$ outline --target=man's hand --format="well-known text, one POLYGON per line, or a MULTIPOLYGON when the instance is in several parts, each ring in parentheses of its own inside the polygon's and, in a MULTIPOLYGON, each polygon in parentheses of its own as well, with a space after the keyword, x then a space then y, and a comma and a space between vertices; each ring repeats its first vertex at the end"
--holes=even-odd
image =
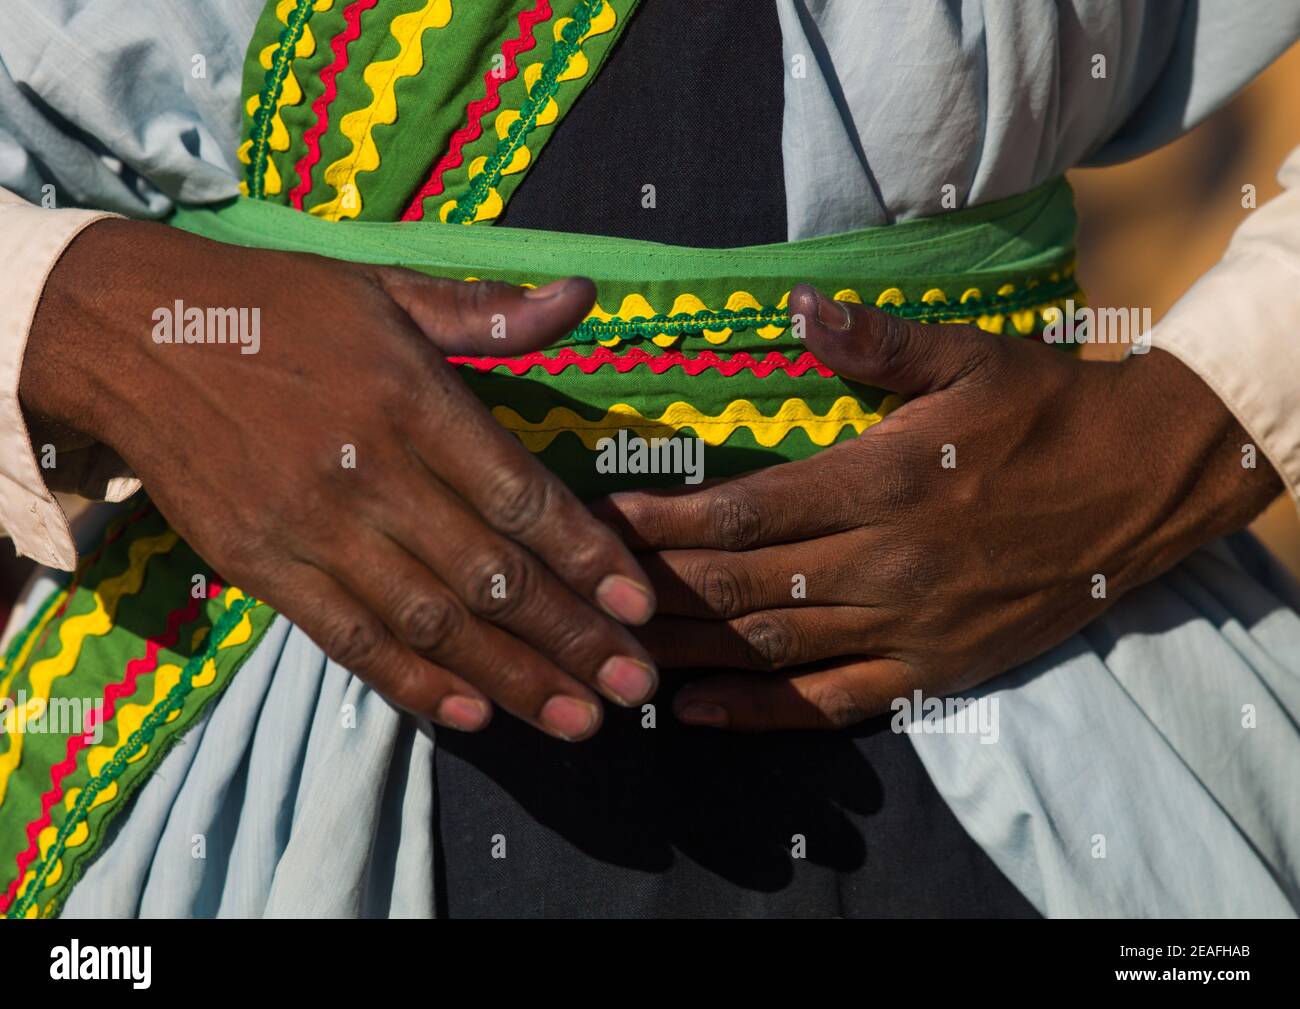
POLYGON ((686 722, 747 730, 846 726, 919 689, 940 695, 973 685, 1040 654, 1085 625, 1126 591, 1160 574, 1203 543, 1246 524, 1281 490, 1280 480, 1261 455, 1258 469, 1242 467, 1248 437, 1211 390, 1175 358, 1158 350, 1120 364, 1085 362, 1031 342, 991 335, 969 325, 916 325, 872 308, 834 302, 803 286, 791 296, 791 312, 805 315, 808 349, 843 376, 902 393, 912 399, 862 436, 811 458, 683 492, 632 492, 615 495, 594 509, 622 530, 656 583, 660 615, 641 634, 662 666, 781 671, 781 675, 723 674, 689 684, 675 698, 676 713, 686 722), (802 575, 807 595, 791 592, 802 575))
POLYGON ((595 300, 591 282, 572 278, 532 292, 502 284, 438 281, 404 270, 349 265, 309 255, 249 250, 214 243, 157 225, 108 220, 92 225, 74 241, 51 275, 31 333, 19 389, 25 407, 37 420, 92 437, 114 449, 137 474, 167 519, 219 573, 295 621, 332 657, 404 708, 468 731, 487 724, 492 701, 555 736, 578 740, 596 731, 602 714, 594 689, 622 704, 638 704, 653 692, 657 680, 649 656, 624 626, 648 620, 655 604, 648 580, 627 549, 497 423, 444 361, 444 353, 518 354, 546 346, 578 324, 595 300), (238 344, 155 344, 153 312, 178 302, 197 308, 260 308, 260 351, 243 355, 238 344))

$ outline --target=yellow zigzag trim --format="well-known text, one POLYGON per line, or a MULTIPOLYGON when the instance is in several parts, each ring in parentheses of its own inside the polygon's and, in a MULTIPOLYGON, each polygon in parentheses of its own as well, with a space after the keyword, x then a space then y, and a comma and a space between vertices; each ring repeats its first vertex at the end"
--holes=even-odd
MULTIPOLYGON (((68 598, 68 590, 66 587, 59 590, 54 600, 47 608, 42 618, 24 643, 14 660, 13 665, 0 678, 0 697, 7 697, 13 680, 26 663, 49 624, 57 614, 68 598)), ((0 657, 0 671, 3 671, 3 659, 0 657)))
MULTIPOLYGON (((284 107, 299 104, 303 98, 303 92, 290 62, 271 122, 268 143, 271 150, 285 152, 290 148, 290 138, 281 116, 284 107)), ((308 58, 315 53, 316 45, 308 18, 294 51, 294 59, 308 58)), ((268 195, 276 195, 282 191, 282 180, 273 159, 268 158, 264 175, 264 192, 268 195)), ((290 12, 297 6, 296 0, 280 0, 276 10, 277 20, 287 27, 290 12)), ((259 54, 259 62, 264 70, 270 71, 274 54, 279 41, 266 45, 259 54)), ((236 155, 242 164, 251 165, 251 137, 240 146, 236 155)), ((246 112, 251 117, 256 113, 260 99, 260 91, 250 96, 245 105, 246 112)), ((327 11, 333 6, 334 0, 315 0, 313 7, 315 14, 327 11)), ((249 196, 246 179, 240 183, 241 194, 249 196)))
POLYGON ((380 166, 380 155, 373 138, 375 126, 392 124, 397 119, 396 85, 399 80, 420 73, 424 66, 423 35, 428 29, 445 27, 452 18, 451 0, 428 0, 424 8, 396 17, 388 29, 399 44, 399 52, 393 59, 367 65, 363 78, 374 96, 370 105, 344 115, 340 122, 340 131, 351 143, 351 151, 325 169, 322 179, 338 193, 334 199, 312 208, 309 212, 328 220, 356 218, 362 210, 362 200, 355 180, 360 173, 374 171, 380 166))
POLYGON ((684 428, 691 428, 707 445, 722 445, 739 428, 748 428, 761 446, 774 447, 796 428, 803 429, 812 442, 820 446, 831 445, 847 424, 860 434, 902 403, 901 397, 890 395, 885 397, 878 412, 866 411, 853 397, 839 397, 825 414, 814 414, 804 400, 796 398, 786 400, 776 414, 770 417, 763 415, 753 403, 743 399, 730 402, 718 416, 707 415, 685 402, 674 402, 657 418, 647 418, 629 404, 614 404, 601 420, 589 421, 566 407, 553 407, 540 422, 529 422, 509 406, 496 406, 491 411, 497 421, 517 436, 529 451, 539 453, 545 450, 559 433, 568 432, 576 434, 588 450, 597 450, 599 441, 624 429, 642 438, 667 437, 684 428))
POLYGON ((177 533, 169 529, 156 536, 140 538, 130 545, 128 568, 121 574, 103 581, 95 590, 95 607, 90 613, 67 618, 59 629, 60 652, 33 665, 30 674, 30 695, 25 706, 9 711, 3 722, 4 733, 10 740, 9 750, 0 755, 0 803, 3 803, 10 777, 20 762, 25 732, 15 730, 21 720, 34 719, 41 714, 48 699, 54 680, 67 674, 75 667, 85 640, 90 637, 105 635, 112 629, 118 606, 124 597, 138 593, 142 586, 147 563, 153 556, 167 552, 175 546, 179 538, 177 533))
MULTIPOLYGON (((86 765, 92 778, 98 775, 118 751, 141 726, 150 712, 162 702, 173 687, 179 682, 182 668, 174 663, 158 666, 154 674, 152 698, 144 703, 127 704, 119 707, 115 716, 116 740, 115 744, 100 744, 86 752, 86 765)), ((218 651, 246 643, 253 633, 251 614, 260 602, 246 612, 240 622, 218 646, 218 651)), ((58 834, 58 826, 51 824, 42 830, 38 838, 40 857, 34 866, 44 861, 58 834)), ((214 658, 207 661, 193 680, 194 689, 210 686, 217 676, 214 658)), ((86 842, 89 834, 88 817, 73 829, 65 844, 65 852, 86 842)), ((118 793, 118 783, 112 782, 98 793, 90 808, 92 810, 114 799, 118 793)), ((61 876, 63 868, 61 859, 56 861, 45 881, 46 887, 55 884, 61 876)), ((245 595, 237 588, 231 587, 225 592, 224 601, 226 610, 245 595)), ((65 808, 70 812, 74 810, 81 788, 71 788, 64 797, 65 808)), ((210 628, 205 625, 195 629, 191 651, 197 650, 210 628)), ((19 897, 35 877, 36 868, 27 871, 17 893, 19 897)), ((145 745, 130 762, 134 762, 142 758, 149 749, 145 745)), ((26 917, 36 917, 36 904, 32 905, 26 917)), ((172 721, 180 715, 179 709, 166 720, 172 721)))
MULTIPOLYGON (((579 38, 579 46, 591 38, 613 30, 617 22, 617 15, 612 5, 606 2, 592 19, 588 31, 579 38)), ((472 223, 495 219, 504 210, 504 203, 497 187, 492 187, 477 209, 472 223)), ((590 61, 580 47, 556 79, 561 84, 583 78, 589 73, 590 61)), ((532 154, 525 141, 521 139, 509 162, 500 172, 504 176, 522 172, 531 164, 532 154)), ((494 128, 499 141, 505 141, 511 125, 522 117, 519 109, 504 109, 495 116, 494 128)), ((552 95, 533 121, 537 127, 551 125, 559 118, 559 106, 552 95)), ((526 93, 530 96, 543 71, 544 63, 536 61, 524 68, 523 77, 526 93)), ((489 155, 482 155, 472 160, 467 170, 467 179, 472 180, 484 171, 489 155)), ((570 17, 557 19, 553 27, 553 37, 556 43, 561 42, 564 28, 574 20, 570 17)), ((439 210, 439 218, 444 224, 457 204, 456 199, 445 201, 439 210)))

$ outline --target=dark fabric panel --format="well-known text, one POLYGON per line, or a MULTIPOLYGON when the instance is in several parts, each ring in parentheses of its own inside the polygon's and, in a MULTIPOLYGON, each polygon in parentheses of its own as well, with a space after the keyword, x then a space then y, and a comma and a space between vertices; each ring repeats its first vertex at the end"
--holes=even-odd
MULTIPOLYGON (((666 679, 657 701, 657 728, 642 728, 640 712, 607 707, 606 724, 595 739, 576 746, 555 741, 501 713, 481 735, 438 733, 439 911, 452 916, 1033 916, 1033 909, 962 829, 934 788, 906 737, 892 733, 884 718, 838 734, 731 735, 680 726, 671 715, 672 680, 666 679), (806 838, 806 859, 790 857, 795 834, 806 838), (505 858, 492 858, 494 834, 505 837, 505 858)), ((645 0, 609 63, 571 111, 513 198, 500 224, 720 247, 783 241, 786 232, 780 146, 783 68, 775 6, 760 0, 645 0), (657 209, 642 209, 641 186, 656 185, 657 209)))
POLYGON ((785 241, 787 232, 781 146, 781 113, 783 106, 783 61, 776 9, 769 0, 643 0, 614 54, 567 115, 515 193, 497 225, 632 238, 701 247, 729 247, 785 241), (655 209, 642 207, 644 185, 655 186, 655 209))

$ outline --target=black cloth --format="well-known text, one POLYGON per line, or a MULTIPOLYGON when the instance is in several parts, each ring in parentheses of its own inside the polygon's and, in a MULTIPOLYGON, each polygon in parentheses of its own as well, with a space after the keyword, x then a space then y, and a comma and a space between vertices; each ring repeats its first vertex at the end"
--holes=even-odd
MULTIPOLYGON (((577 745, 556 741, 500 712, 483 734, 439 732, 436 760, 439 912, 451 916, 1033 916, 1034 910, 960 826, 928 778, 907 737, 891 732, 884 717, 842 733, 729 734, 680 726, 671 714, 672 687, 680 678, 667 676, 656 701, 656 728, 642 728, 642 713, 606 705, 605 725, 594 739, 577 745), (799 835, 807 857, 792 857, 799 835)), ((783 241, 786 233, 781 147, 783 63, 775 5, 751 0, 644 0, 607 65, 571 110, 515 194, 499 224, 719 247, 783 241), (654 210, 641 205, 644 185, 656 186, 654 210)))

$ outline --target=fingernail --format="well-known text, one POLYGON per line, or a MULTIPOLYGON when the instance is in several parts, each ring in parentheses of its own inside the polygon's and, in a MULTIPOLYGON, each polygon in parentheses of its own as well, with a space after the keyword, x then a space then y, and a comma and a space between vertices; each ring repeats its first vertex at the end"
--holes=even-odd
POLYGON ((594 705, 566 696, 558 695, 549 699, 541 709, 540 719, 544 726, 552 733, 566 740, 573 741, 586 737, 594 728, 599 718, 599 711, 594 705))
POLYGON ((437 709, 438 719, 454 728, 464 731, 474 731, 483 727, 487 722, 489 715, 489 709, 484 703, 476 699, 459 695, 450 695, 442 700, 437 709))
POLYGON ((632 706, 645 700, 653 693, 657 685, 657 674, 652 667, 629 657, 615 656, 606 661, 598 673, 597 680, 613 700, 625 706, 632 706))
POLYGON ((840 302, 830 298, 818 289, 817 294, 817 320, 828 329, 839 331, 845 331, 849 329, 851 324, 851 317, 848 307, 840 302))
POLYGON ((604 578, 597 587, 596 594, 597 601, 608 614, 625 624, 640 625, 649 620, 654 610, 654 599, 649 590, 631 579, 621 575, 609 575, 604 578))
POLYGON ((524 289, 524 298, 535 300, 543 300, 552 298, 558 295, 568 286, 569 280, 565 278, 547 284, 541 287, 524 289))
POLYGON ((678 712, 678 716, 681 721, 688 724, 717 727, 724 727, 728 724, 729 718, 725 709, 717 705, 703 702, 692 702, 687 704, 678 712))

